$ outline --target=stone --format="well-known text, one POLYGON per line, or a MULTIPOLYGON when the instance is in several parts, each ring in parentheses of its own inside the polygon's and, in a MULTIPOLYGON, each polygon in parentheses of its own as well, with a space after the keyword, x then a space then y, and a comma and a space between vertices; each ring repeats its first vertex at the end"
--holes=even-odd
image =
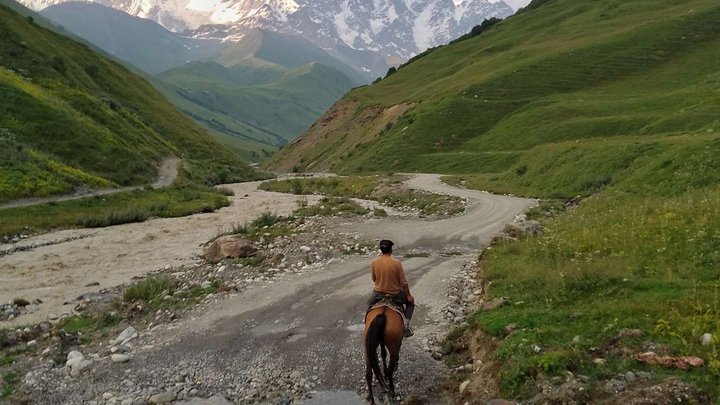
POLYGON ((517 402, 505 400, 503 399, 493 399, 486 402, 486 405, 517 405, 517 402))
POLYGON ((465 392, 470 383, 470 380, 465 380, 467 381, 462 382, 459 387, 459 391, 460 395, 463 395, 465 392))
POLYGON ((203 255, 208 262, 216 263, 225 258, 243 258, 252 256, 257 250, 249 241, 242 237, 235 235, 231 235, 218 238, 203 249, 203 255))
POLYGON ((123 354, 112 354, 111 357, 111 361, 115 363, 125 363, 129 361, 130 361, 130 356, 123 354))
POLYGON ((134 327, 130 326, 124 330, 118 337, 115 341, 117 343, 121 343, 134 339, 138 337, 138 333, 134 327))
POLYGON ((305 245, 301 246, 300 245, 300 250, 304 253, 309 253, 311 250, 311 248, 307 246, 303 246, 305 245))
POLYGON ((707 346, 711 344, 713 339, 713 335, 710 333, 706 333, 702 335, 700 339, 700 342, 702 346, 707 346))
POLYGON ((578 335, 576 335, 572 340, 571 344, 576 344, 580 343, 581 337, 578 335))
POLYGON ((623 328, 625 329, 620 329, 617 336, 617 339, 621 340, 633 338, 636 338, 644 336, 644 332, 639 329, 629 329, 623 328))
POLYGON ((201 284, 201 288, 206 289, 212 287, 212 282, 208 280, 206 280, 201 284))
POLYGON ((32 340, 28 341, 27 344, 26 344, 28 348, 33 348, 37 346, 37 341, 35 340, 32 340))
POLYGON ((166 391, 166 392, 159 393, 151 396, 149 399, 149 403, 152 404, 162 404, 169 403, 175 400, 176 396, 175 392, 170 391, 166 391))
POLYGON ((624 377, 627 382, 632 382, 636 379, 636 375, 631 371, 629 371, 625 373, 624 377))
POLYGON ((493 300, 482 304, 482 309, 485 311, 491 311, 496 309, 509 303, 508 299, 502 298, 497 298, 493 300))
POLYGON ((511 334, 517 330, 519 326, 515 323, 512 323, 505 326, 505 330, 507 334, 511 334))
POLYGON ((604 365, 606 361, 602 358, 594 358, 593 361, 594 364, 599 365, 604 365))

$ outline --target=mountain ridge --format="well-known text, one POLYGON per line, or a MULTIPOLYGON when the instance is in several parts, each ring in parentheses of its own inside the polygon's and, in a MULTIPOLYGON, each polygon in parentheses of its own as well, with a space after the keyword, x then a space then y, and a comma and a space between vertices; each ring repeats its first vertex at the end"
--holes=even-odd
MULTIPOLYGON (((466 33, 470 28, 491 17, 506 17, 514 12, 504 1, 468 0, 457 2, 450 0, 380 0, 370 4, 346 0, 339 2, 328 0, 207 1, 201 4, 184 0, 173 4, 163 0, 146 0, 129 2, 125 0, 94 0, 99 3, 125 12, 132 15, 154 20, 171 31, 184 32, 189 36, 220 38, 227 41, 239 40, 249 28, 263 28, 301 36, 327 49, 336 49, 343 46, 363 51, 377 52, 394 63, 466 33)), ((21 0, 21 3, 39 11, 48 6, 65 2, 65 0, 21 0)))

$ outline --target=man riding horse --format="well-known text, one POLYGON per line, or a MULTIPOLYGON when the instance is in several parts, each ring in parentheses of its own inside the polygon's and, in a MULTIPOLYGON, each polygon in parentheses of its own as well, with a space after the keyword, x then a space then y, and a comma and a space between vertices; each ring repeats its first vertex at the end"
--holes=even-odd
POLYGON ((400 261, 392 257, 392 248, 395 244, 389 240, 383 240, 378 244, 383 255, 372 261, 371 268, 371 274, 374 284, 374 290, 368 302, 369 308, 378 302, 385 298, 389 298, 399 306, 403 310, 405 317, 404 333, 406 338, 412 336, 413 332, 409 325, 414 309, 414 299, 409 290, 409 286, 406 278, 402 264, 400 261))

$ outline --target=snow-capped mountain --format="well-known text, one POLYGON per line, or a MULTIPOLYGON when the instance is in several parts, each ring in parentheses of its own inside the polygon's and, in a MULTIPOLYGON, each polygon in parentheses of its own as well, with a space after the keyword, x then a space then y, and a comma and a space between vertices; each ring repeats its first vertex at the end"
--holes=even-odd
MULTIPOLYGON (((329 49, 346 46, 358 50, 378 52, 390 60, 407 58, 432 46, 446 42, 465 33, 484 19, 492 17, 504 17, 513 13, 513 9, 504 0, 91 0, 135 16, 152 19, 173 32, 187 31, 192 36, 221 38, 225 40, 238 40, 250 28, 262 28, 301 36, 329 49)), ((19 0, 24 5, 39 11, 50 5, 66 2, 68 0, 19 0)))

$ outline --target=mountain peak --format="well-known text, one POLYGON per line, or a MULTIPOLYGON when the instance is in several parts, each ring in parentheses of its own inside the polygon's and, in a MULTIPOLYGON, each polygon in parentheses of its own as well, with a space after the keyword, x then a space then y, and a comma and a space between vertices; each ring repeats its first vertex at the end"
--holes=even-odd
MULTIPOLYGON (((466 33, 474 26, 491 17, 505 17, 513 13, 513 9, 504 0, 375 0, 370 2, 357 0, 91 0, 97 3, 120 10, 132 15, 153 20, 174 32, 190 31, 192 36, 236 41, 242 38, 248 28, 260 28, 302 36, 328 50, 346 46, 356 50, 377 52, 389 60, 406 59, 430 47, 443 43, 466 33)), ((22 4, 37 10, 69 0, 19 0, 22 4)), ((529 0, 508 0, 519 5, 529 0)))

